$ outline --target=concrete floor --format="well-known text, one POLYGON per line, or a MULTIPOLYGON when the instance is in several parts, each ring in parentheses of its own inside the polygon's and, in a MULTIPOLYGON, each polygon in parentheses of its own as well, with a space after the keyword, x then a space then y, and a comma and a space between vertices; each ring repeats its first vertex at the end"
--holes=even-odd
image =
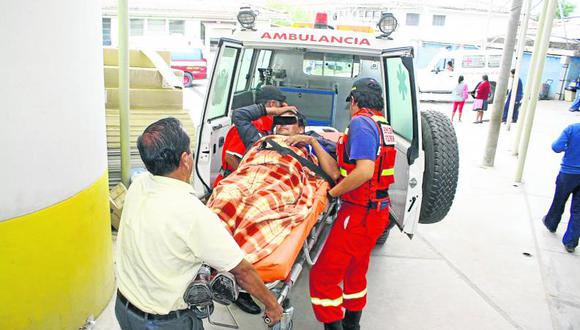
MULTIPOLYGON (((417 235, 411 240, 394 229, 386 245, 375 249, 368 274, 369 289, 368 302, 362 321, 362 329, 580 329, 580 262, 579 251, 573 254, 566 253, 560 241, 568 221, 568 209, 556 234, 550 234, 539 221, 549 208, 561 157, 551 151, 550 144, 567 124, 580 121, 579 114, 567 112, 568 103, 555 101, 540 101, 527 159, 523 184, 513 184, 516 160, 510 153, 513 133, 502 128, 494 168, 480 167, 488 131, 489 123, 473 124, 474 116, 467 105, 462 123, 455 123, 460 146, 460 181, 454 205, 446 218, 438 224, 419 226, 417 235)), ((315 320, 309 303, 307 270, 299 280, 290 298, 296 310, 295 329, 318 329, 322 326, 315 320)), ((232 307, 242 329, 263 329, 260 317, 252 317, 232 307)), ((111 303, 96 322, 95 329, 118 329, 111 303)), ((434 109, 449 113, 450 104, 438 103, 422 103, 422 109, 434 109)), ((226 320, 225 312, 217 308, 215 319, 226 320)), ((206 329, 222 329, 208 325, 206 329)))

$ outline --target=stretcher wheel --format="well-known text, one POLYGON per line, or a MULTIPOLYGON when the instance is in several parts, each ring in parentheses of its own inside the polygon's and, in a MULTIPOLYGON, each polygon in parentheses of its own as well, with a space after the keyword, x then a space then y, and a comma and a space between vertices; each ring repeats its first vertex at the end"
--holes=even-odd
POLYGON ((447 116, 440 112, 434 111, 421 111, 422 126, 423 148, 425 155, 425 170, 423 178, 423 200, 422 202, 419 223, 424 224, 430 224, 439 222, 446 216, 453 202, 456 191, 458 179, 459 161, 457 138, 452 124, 447 116))

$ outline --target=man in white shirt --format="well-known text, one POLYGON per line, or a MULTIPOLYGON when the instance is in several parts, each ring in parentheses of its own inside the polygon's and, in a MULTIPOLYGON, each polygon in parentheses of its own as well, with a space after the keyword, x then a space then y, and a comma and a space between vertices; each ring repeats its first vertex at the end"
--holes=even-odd
POLYGON ((244 254, 216 215, 195 197, 193 189, 189 182, 192 173, 193 163, 189 138, 176 118, 166 118, 151 124, 138 139, 138 148, 142 159, 149 172, 137 178, 128 189, 117 240, 118 249, 117 268, 118 291, 115 309, 116 316, 122 329, 156 329, 160 330, 187 329, 203 329, 203 325, 183 300, 183 295, 190 281, 194 278, 203 262, 220 271, 230 271, 241 286, 267 306, 265 314, 275 321, 281 319, 282 309, 272 294, 265 286, 252 265, 244 259, 244 254))

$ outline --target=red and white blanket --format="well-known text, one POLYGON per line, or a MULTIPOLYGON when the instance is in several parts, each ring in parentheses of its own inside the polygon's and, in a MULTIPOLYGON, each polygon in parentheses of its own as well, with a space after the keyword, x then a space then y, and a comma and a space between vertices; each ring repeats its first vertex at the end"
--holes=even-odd
POLYGON ((319 186, 324 185, 325 181, 303 166, 294 158, 289 155, 284 156, 273 150, 261 148, 265 138, 272 138, 281 145, 290 148, 302 157, 309 159, 318 164, 318 159, 304 147, 290 147, 284 142, 285 136, 267 136, 258 141, 246 154, 238 169, 220 182, 215 188, 207 204, 224 222, 236 241, 246 253, 246 258, 250 263, 254 263, 269 255, 300 222, 306 219, 314 203, 315 193, 319 186))

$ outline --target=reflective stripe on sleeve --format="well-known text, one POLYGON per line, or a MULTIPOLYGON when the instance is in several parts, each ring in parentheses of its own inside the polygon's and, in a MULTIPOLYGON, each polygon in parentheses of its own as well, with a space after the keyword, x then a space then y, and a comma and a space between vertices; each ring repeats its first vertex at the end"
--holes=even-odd
POLYGON ((340 167, 340 172, 341 176, 346 177, 348 174, 346 170, 347 169, 341 168, 340 167))
POLYGON ((343 294, 343 298, 346 299, 356 299, 364 297, 367 293, 367 289, 365 287, 365 289, 359 292, 351 294, 343 294))
POLYGON ((395 172, 394 168, 389 168, 391 169, 386 169, 382 170, 381 175, 381 176, 385 176, 394 175, 394 170, 395 172))
POLYGON ((311 298, 311 302, 313 305, 317 305, 325 307, 336 307, 341 305, 343 301, 343 297, 340 297, 336 299, 323 299, 312 297, 311 298))

